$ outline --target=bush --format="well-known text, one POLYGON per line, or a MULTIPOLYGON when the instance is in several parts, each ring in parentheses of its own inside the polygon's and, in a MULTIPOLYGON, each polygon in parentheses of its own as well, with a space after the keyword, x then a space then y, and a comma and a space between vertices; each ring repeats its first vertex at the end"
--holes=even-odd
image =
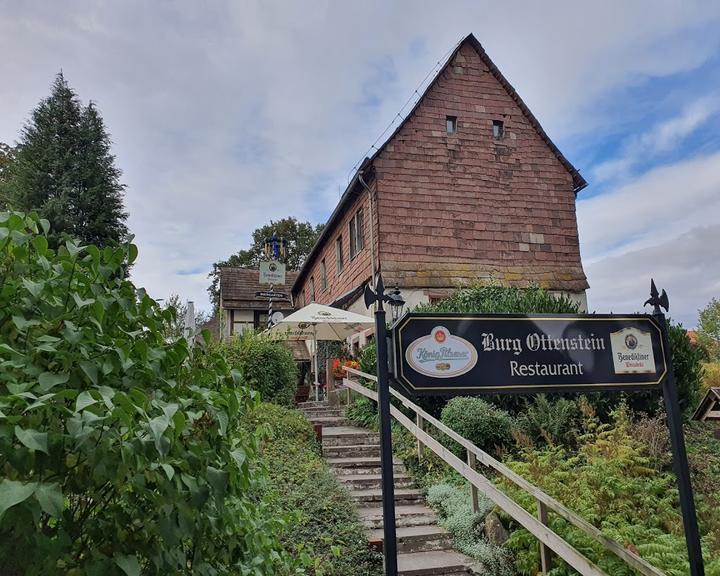
MULTIPOLYGON (((508 413, 479 398, 463 397, 457 397, 450 400, 442 411, 441 420, 447 426, 485 451, 491 453, 512 444, 513 419, 508 413)), ((451 445, 452 449, 458 456, 463 457, 464 449, 452 440, 451 445)))
POLYGON ((273 534, 284 518, 270 515, 262 504, 247 495, 260 479, 249 472, 258 450, 255 432, 238 430, 238 420, 256 403, 249 391, 232 378, 222 357, 198 347, 191 358, 185 339, 167 341, 162 334, 174 317, 124 277, 138 252, 132 244, 102 250, 68 241, 56 251, 47 249, 48 222, 17 213, 0 215, 0 476, 0 551, 4 574, 100 574, 257 573, 275 574, 291 567, 273 534))
MULTIPOLYGON (((655 468, 644 445, 632 436, 634 431, 626 410, 622 406, 615 412, 613 424, 599 424, 596 418, 590 417, 583 423, 586 433, 576 454, 559 447, 525 450, 519 459, 505 463, 522 476, 558 500, 622 545, 635 550, 646 560, 670 576, 681 576, 689 573, 675 478, 672 473, 655 468)), ((559 516, 550 514, 549 527, 612 576, 631 576, 636 572, 592 539, 571 526, 559 516)), ((534 576, 539 570, 538 541, 523 528, 512 532, 508 547, 515 551, 517 571, 521 574, 534 576)), ((536 509, 536 502, 533 496, 523 491, 509 481, 503 480, 500 486, 515 500, 533 514, 536 509)), ((720 574, 720 557, 706 534, 704 541, 707 574, 720 574)), ((557 561, 553 573, 561 576, 576 574, 573 570, 557 561)))
POLYGON ((527 402, 525 411, 517 416, 517 429, 537 444, 566 444, 571 445, 575 444, 581 414, 575 401, 564 398, 557 398, 551 399, 542 394, 527 402))
POLYGON ((247 385, 260 393, 264 401, 286 406, 293 406, 298 380, 298 369, 290 350, 281 342, 247 330, 239 337, 218 345, 220 353, 224 356, 230 367, 239 371, 247 385))
POLYGON ((554 295, 537 286, 532 286, 525 288, 506 287, 497 285, 487 285, 459 289, 447 298, 436 303, 420 306, 415 310, 421 312, 483 313, 579 313, 579 304, 563 295, 554 295))
POLYGON ((493 502, 482 494, 478 494, 479 512, 473 513, 468 489, 442 483, 431 486, 428 490, 427 497, 428 504, 436 510, 440 517, 440 524, 449 531, 453 538, 453 542, 456 549, 470 556, 478 562, 483 574, 490 576, 515 576, 510 556, 504 548, 492 544, 483 536, 483 523, 486 516, 494 507, 493 502))
POLYGON ((703 395, 711 388, 720 388, 720 362, 711 362, 703 364, 701 390, 701 394, 703 395))
POLYGON ((249 431, 258 428, 272 431, 271 435, 263 445, 262 463, 269 473, 269 479, 258 496, 268 501, 272 511, 282 517, 292 514, 292 520, 276 530, 276 534, 292 555, 304 561, 309 573, 319 576, 367 576, 380 575, 382 571, 382 557, 369 548, 366 534, 347 491, 343 488, 320 455, 312 426, 300 412, 265 403, 255 410, 245 422, 249 431))

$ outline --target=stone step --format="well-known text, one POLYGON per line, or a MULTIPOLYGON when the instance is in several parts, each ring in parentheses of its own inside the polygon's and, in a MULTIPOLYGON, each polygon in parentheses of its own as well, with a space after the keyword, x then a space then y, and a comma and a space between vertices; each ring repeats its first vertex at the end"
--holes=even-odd
MULTIPOLYGON (((396 505, 395 509, 396 521, 396 527, 417 526, 421 525, 434 524, 437 522, 437 517, 431 509, 422 504, 412 504, 408 505, 396 505)), ((369 529, 383 528, 383 513, 382 506, 367 506, 358 508, 358 513, 365 526, 369 529)))
MULTIPOLYGON (((396 505, 417 504, 422 503, 424 500, 422 492, 414 488, 396 488, 394 491, 394 498, 396 505)), ((350 491, 352 499, 362 505, 367 505, 370 503, 382 503, 382 491, 379 487, 374 489, 359 489, 350 491)))
POLYGON ((322 408, 311 408, 301 409, 302 413, 306 415, 306 417, 310 418, 326 416, 340 416, 344 415, 344 410, 340 408, 330 407, 324 407, 322 408))
POLYGON ((377 444, 354 444, 356 445, 333 446, 323 446, 323 455, 328 459, 344 457, 373 457, 379 460, 380 452, 380 446, 377 444))
MULTIPOLYGON (((406 553, 410 552, 442 550, 451 547, 451 537, 447 530, 434 524, 426 524, 415 526, 402 526, 396 528, 396 533, 397 549, 398 553, 406 553)), ((381 544, 384 539, 383 528, 377 528, 369 531, 369 540, 371 545, 376 542, 381 544)))
MULTIPOLYGON (((343 457, 327 457, 326 460, 336 474, 374 474, 376 475, 381 474, 381 464, 379 456, 363 457, 365 456, 355 457, 343 457)), ((405 468, 401 462, 394 460, 393 470, 397 473, 405 473, 405 468)))
POLYGON ((348 420, 343 416, 328 416, 308 417, 308 420, 314 424, 321 424, 323 427, 323 431, 327 428, 345 426, 349 424, 348 420))
POLYGON ((440 550, 438 551, 412 552, 410 553, 398 554, 398 574, 402 576, 452 576, 470 573, 469 568, 472 563, 471 559, 460 553, 448 550, 440 550))
MULTIPOLYGON (((337 478, 350 489, 366 489, 381 488, 381 473, 357 473, 347 474, 344 469, 342 474, 337 474, 337 478)), ((412 486, 412 480, 406 473, 394 473, 394 486, 397 488, 406 488, 412 486)))
POLYGON ((323 446, 346 446, 363 444, 367 445, 374 444, 379 446, 379 434, 360 428, 356 428, 349 426, 339 426, 333 427, 323 428, 323 446))
POLYGON ((333 408, 326 400, 321 400, 319 401, 309 401, 298 403, 297 407, 301 410, 307 409, 328 408, 333 408))

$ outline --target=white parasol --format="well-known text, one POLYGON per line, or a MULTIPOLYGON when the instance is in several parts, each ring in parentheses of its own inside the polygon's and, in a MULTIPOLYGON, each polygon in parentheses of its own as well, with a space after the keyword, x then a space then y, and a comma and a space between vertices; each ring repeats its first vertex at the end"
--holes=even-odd
POLYGON ((364 330, 374 325, 373 318, 344 310, 322 305, 315 303, 311 303, 283 319, 270 329, 270 334, 290 340, 311 340, 313 345, 314 376, 315 394, 317 401, 319 388, 318 373, 317 344, 318 340, 328 340, 341 341, 360 331, 364 330))

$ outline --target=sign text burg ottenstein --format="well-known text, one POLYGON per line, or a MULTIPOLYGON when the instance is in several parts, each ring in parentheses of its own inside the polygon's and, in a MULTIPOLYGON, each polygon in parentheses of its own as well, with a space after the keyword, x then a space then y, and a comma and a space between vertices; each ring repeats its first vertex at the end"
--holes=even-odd
POLYGON ((491 393, 637 389, 657 386, 668 371, 660 328, 650 315, 544 315, 540 316, 512 315, 454 315, 412 313, 406 315, 393 327, 394 353, 394 377, 412 394, 491 393))

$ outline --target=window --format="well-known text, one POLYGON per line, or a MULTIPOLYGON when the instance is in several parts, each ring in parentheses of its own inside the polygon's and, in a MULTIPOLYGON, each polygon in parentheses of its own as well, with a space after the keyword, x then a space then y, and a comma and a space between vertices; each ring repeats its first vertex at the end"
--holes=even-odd
POLYGON ((342 236, 339 236, 336 240, 336 272, 338 275, 342 272, 344 264, 343 259, 343 247, 342 236))
POLYGON ((361 207, 356 214, 357 243, 357 250, 359 251, 364 248, 364 227, 363 210, 361 207))
POLYGON ((457 117, 455 116, 446 116, 446 129, 448 134, 452 134, 456 133, 457 129, 457 117))
POLYGON ((314 277, 310 277, 310 302, 315 302, 315 288, 314 277))
POLYGON ((353 259, 364 247, 363 220, 363 210, 359 209, 349 223, 349 244, 350 258, 353 259))
POLYGON ((493 138, 497 140, 504 138, 504 122, 500 120, 493 120, 493 138))
POLYGON ((327 279, 326 264, 325 259, 322 259, 320 265, 320 284, 321 290, 327 290, 327 279))

